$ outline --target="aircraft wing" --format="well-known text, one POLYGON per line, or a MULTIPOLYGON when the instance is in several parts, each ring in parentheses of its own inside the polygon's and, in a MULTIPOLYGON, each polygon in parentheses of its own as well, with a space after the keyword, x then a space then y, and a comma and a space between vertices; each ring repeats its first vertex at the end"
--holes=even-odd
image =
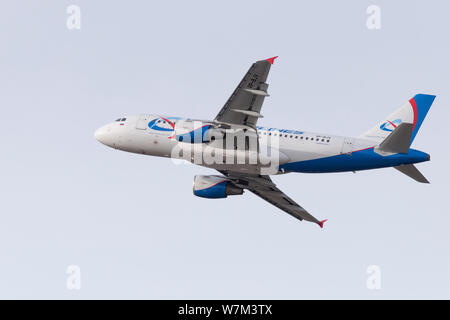
POLYGON ((324 223, 327 220, 320 221, 318 220, 310 214, 303 208, 279 189, 278 189, 268 175, 249 175, 226 171, 219 171, 223 174, 237 186, 248 190, 294 217, 300 220, 304 220, 316 223, 322 228, 324 223))
POLYGON ((273 57, 265 60, 261 60, 256 62, 252 65, 230 97, 220 111, 214 120, 214 121, 233 125, 243 125, 255 128, 257 120, 263 116, 260 113, 263 102, 268 93, 267 92, 268 85, 266 81, 271 66, 277 57, 273 57))

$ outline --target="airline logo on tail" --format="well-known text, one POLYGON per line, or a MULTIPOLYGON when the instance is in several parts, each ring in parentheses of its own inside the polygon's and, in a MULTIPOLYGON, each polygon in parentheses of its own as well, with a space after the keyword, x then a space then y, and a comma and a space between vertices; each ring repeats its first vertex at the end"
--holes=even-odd
POLYGON ((402 123, 402 120, 400 119, 396 119, 392 121, 390 121, 388 120, 381 125, 380 128, 380 129, 385 131, 392 132, 398 125, 402 123))

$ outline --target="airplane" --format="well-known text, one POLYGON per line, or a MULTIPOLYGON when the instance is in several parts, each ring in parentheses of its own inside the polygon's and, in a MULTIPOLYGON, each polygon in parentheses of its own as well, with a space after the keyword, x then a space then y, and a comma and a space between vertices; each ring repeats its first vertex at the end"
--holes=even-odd
POLYGON ((120 150, 140 154, 186 160, 199 165, 217 170, 221 175, 198 175, 194 177, 193 190, 194 195, 211 199, 226 198, 232 195, 242 195, 245 189, 298 219, 313 222, 323 228, 325 220, 318 220, 278 188, 269 176, 294 172, 307 173, 355 172, 355 171, 392 167, 420 183, 430 183, 413 164, 430 161, 430 154, 410 148, 436 96, 425 94, 417 94, 398 109, 366 132, 357 137, 345 137, 326 134, 257 126, 258 120, 263 117, 261 113, 262 105, 268 94, 267 77, 276 57, 254 62, 225 104, 213 120, 204 120, 148 114, 125 116, 101 127, 95 131, 95 138, 104 145, 120 150))

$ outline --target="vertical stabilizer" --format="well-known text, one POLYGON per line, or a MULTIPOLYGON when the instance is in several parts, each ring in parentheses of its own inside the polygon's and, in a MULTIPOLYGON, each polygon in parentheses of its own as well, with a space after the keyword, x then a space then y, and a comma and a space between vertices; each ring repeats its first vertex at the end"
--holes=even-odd
POLYGON ((435 95, 417 94, 401 107, 371 129, 359 137, 362 138, 377 141, 375 142, 380 142, 386 139, 390 133, 396 129, 401 123, 413 123, 413 130, 411 136, 410 144, 412 143, 417 133, 435 98, 435 95))

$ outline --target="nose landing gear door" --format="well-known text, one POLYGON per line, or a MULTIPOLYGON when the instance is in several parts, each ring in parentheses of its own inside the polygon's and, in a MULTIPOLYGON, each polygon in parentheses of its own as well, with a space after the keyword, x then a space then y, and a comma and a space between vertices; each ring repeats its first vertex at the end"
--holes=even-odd
POLYGON ((147 125, 149 121, 149 115, 141 114, 136 124, 136 129, 142 130, 146 130, 147 129, 147 125))
POLYGON ((355 139, 353 138, 344 138, 343 144, 342 147, 341 154, 346 154, 351 155, 354 147, 354 143, 355 139))

